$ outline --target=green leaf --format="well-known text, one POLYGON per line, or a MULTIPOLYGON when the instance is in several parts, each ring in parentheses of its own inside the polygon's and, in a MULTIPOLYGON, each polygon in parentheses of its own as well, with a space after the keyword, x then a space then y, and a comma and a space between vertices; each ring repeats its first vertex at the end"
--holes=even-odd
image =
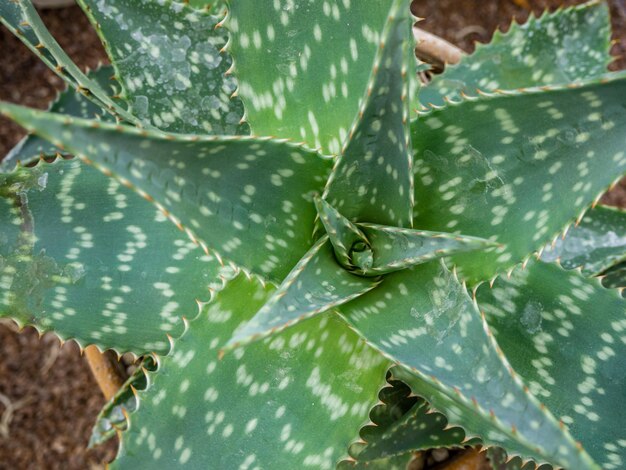
POLYGON ((532 462, 527 462, 518 457, 509 458, 503 448, 491 447, 485 451, 490 464, 493 470, 552 470, 552 467, 548 465, 543 465, 538 467, 532 462))
MULTIPOLYGON (((5 157, 0 164, 0 171, 11 171, 18 162, 28 163, 42 156, 51 156, 59 154, 68 155, 65 151, 53 145, 47 141, 35 135, 28 135, 21 140, 5 157)), ((49 106, 49 111, 67 114, 73 116, 94 119, 98 119, 109 122, 114 122, 114 117, 107 113, 103 113, 102 109, 71 88, 67 88, 57 96, 56 100, 49 106)), ((113 70, 110 66, 102 66, 96 70, 88 73, 89 78, 98 81, 104 89, 109 85, 113 70)))
POLYGON ((394 369, 394 376, 410 385, 415 393, 426 398, 436 410, 445 411, 452 425, 462 426, 470 437, 480 436, 485 444, 502 446, 508 450, 541 463, 547 461, 566 468, 587 469, 598 468, 571 437, 525 388, 523 384, 500 355, 487 327, 464 288, 453 274, 437 263, 427 263, 386 276, 379 287, 340 308, 347 320, 370 344, 399 365, 398 369, 406 371, 405 376, 394 369))
POLYGON ((247 134, 249 130, 247 125, 239 123, 243 116, 243 105, 238 98, 230 99, 237 86, 234 78, 223 76, 232 64, 231 58, 220 52, 228 40, 227 31, 215 27, 220 19, 206 12, 194 10, 183 3, 173 2, 138 2, 134 0, 116 0, 113 4, 96 0, 79 0, 101 38, 114 66, 123 90, 122 96, 129 103, 131 111, 146 125, 173 132, 219 135, 247 134))
POLYGON ((226 0, 188 0, 188 5, 194 8, 200 9, 208 12, 214 15, 222 17, 224 16, 227 10, 226 0))
POLYGON ((58 160, 52 164, 40 163, 34 168, 19 168, 12 173, 0 174, 0 316, 12 318, 22 325, 33 325, 42 331, 54 331, 62 338, 74 338, 82 345, 95 344, 103 349, 114 348, 120 352, 167 352, 169 348, 167 335, 178 336, 185 330, 181 317, 194 318, 198 313, 197 301, 208 301, 212 291, 220 290, 224 278, 232 276, 232 268, 222 266, 216 257, 204 252, 173 225, 151 204, 120 184, 77 160, 58 160))
POLYGON ((316 207, 317 213, 331 242, 338 261, 345 269, 352 270, 356 268, 353 258, 355 254, 355 248, 365 256, 372 260, 372 255, 368 240, 358 226, 350 221, 341 214, 333 207, 320 197, 316 197, 314 200, 316 207))
POLYGON ((237 329, 225 347, 231 349, 246 343, 263 338, 345 303, 369 291, 378 285, 378 280, 354 275, 337 263, 328 236, 324 236, 317 241, 292 270, 277 290, 251 320, 237 329))
POLYGON ((313 196, 322 189, 332 162, 305 148, 277 140, 242 137, 205 137, 178 135, 163 135, 121 126, 116 126, 42 112, 7 104, 0 104, 0 110, 29 129, 65 148, 86 161, 91 160, 106 172, 112 172, 124 182, 147 196, 168 212, 176 224, 182 227, 193 237, 235 263, 274 282, 280 282, 311 246, 315 215, 313 196))
POLYGON ((291 1, 262 0, 253 2, 239 1, 230 2, 230 11, 225 23, 231 34, 230 50, 235 61, 234 69, 239 81, 239 94, 244 101, 248 120, 254 134, 279 136, 305 142, 311 147, 321 147, 323 152, 337 154, 347 136, 365 93, 388 14, 407 0, 344 0, 336 2, 309 2, 305 4, 291 1))
POLYGON ((368 275, 389 273, 403 269, 438 258, 461 252, 473 251, 494 245, 493 243, 474 237, 469 237, 447 233, 405 229, 363 223, 357 225, 367 238, 374 253, 372 267, 364 271, 368 275))
POLYGON ((112 438, 119 432, 127 429, 128 425, 128 417, 138 409, 139 405, 139 401, 137 397, 137 391, 141 391, 146 390, 149 386, 148 371, 156 371, 156 362, 152 356, 146 356, 142 361, 140 366, 135 371, 121 387, 114 397, 106 403, 97 416, 95 425, 93 427, 88 446, 90 448, 100 445, 112 438))
POLYGON ((328 181, 323 197, 349 220, 401 227, 412 227, 413 193, 413 181, 410 128, 409 119, 410 111, 409 80, 405 79, 415 59, 409 38, 412 38, 409 6, 407 1, 399 1, 394 4, 382 35, 381 46, 376 58, 366 97, 359 111, 359 115, 349 133, 347 141, 328 181))
POLYGON ((579 224, 571 228, 565 237, 557 239, 554 245, 545 249, 542 254, 542 260, 548 262, 558 260, 565 269, 570 269, 582 267, 582 272, 587 275, 597 275, 620 261, 626 259, 626 210, 604 206, 600 206, 587 211, 579 224))
POLYGON ((610 288, 616 288, 621 289, 622 295, 626 297, 626 262, 622 262, 614 266, 605 272, 602 279, 603 285, 610 288))
POLYGON ((41 19, 31 0, 11 0, 3 4, 9 3, 13 5, 4 5, 0 10, 0 16, 5 24, 32 50, 61 78, 78 92, 97 105, 118 117, 134 124, 140 123, 134 116, 121 106, 116 103, 110 95, 108 90, 95 80, 89 78, 71 59, 63 50, 50 33, 41 19), (25 30, 27 34, 20 34, 25 30))
POLYGON ((492 290, 488 285, 481 286, 477 293, 478 302, 494 332, 499 345, 515 370, 524 378, 532 393, 539 397, 582 444, 604 470, 623 468, 626 461, 626 430, 614 424, 626 421, 626 409, 621 405, 626 394, 626 368, 623 361, 626 356, 626 302, 617 292, 604 289, 597 280, 587 278, 575 271, 565 271, 557 265, 533 261, 524 270, 516 269, 508 280, 503 278, 496 280, 492 290))
POLYGON ((174 346, 172 354, 162 358, 158 373, 150 376, 151 386, 144 392, 139 392, 140 408, 131 416, 129 430, 123 433, 120 454, 111 468, 158 468, 185 464, 189 467, 205 467, 209 461, 215 468, 237 468, 241 466, 265 468, 331 468, 343 456, 355 429, 366 419, 389 363, 369 348, 336 317, 325 315, 300 324, 294 328, 226 356, 220 361, 217 357, 218 350, 240 324, 249 319, 267 300, 270 292, 257 282, 240 276, 227 285, 190 326, 187 332, 174 346), (311 368, 301 366, 310 363, 311 368))
POLYGON ((572 223, 612 182, 626 172, 626 153, 624 149, 626 126, 626 80, 623 74, 614 74, 610 80, 575 87, 500 95, 490 95, 456 104, 420 116, 413 126, 415 155, 416 187, 415 226, 425 230, 450 231, 485 238, 503 245, 499 248, 477 254, 470 253, 453 256, 453 260, 460 270, 460 274, 471 282, 488 279, 528 257, 572 223))
POLYGON ((387 386, 383 388, 379 394, 380 404, 372 409, 370 416, 372 424, 364 426, 360 432, 360 440, 350 445, 349 454, 358 462, 368 462, 432 448, 445 447, 460 447, 465 445, 465 434, 461 428, 447 427, 447 419, 441 414, 433 411, 423 399, 412 395, 410 387, 398 380, 391 380, 387 386))
POLYGON ((538 18, 531 16, 526 23, 521 25, 513 22, 507 33, 496 31, 491 42, 487 44, 478 43, 474 53, 464 57, 457 65, 448 65, 443 74, 434 76, 432 82, 421 90, 418 101, 424 105, 445 105, 444 99, 458 100, 463 94, 475 96, 477 88, 484 91, 509 90, 545 85, 566 84, 599 76, 607 72, 607 67, 610 62, 611 30, 608 5, 603 1, 593 0, 585 4, 545 14, 538 18))
POLYGON ((372 224, 360 223, 354 224, 344 217, 332 206, 320 198, 315 198, 318 213, 333 246, 335 254, 340 264, 346 269, 358 275, 375 276, 400 270, 454 253, 480 249, 494 244, 482 239, 437 232, 429 232, 372 224))
POLYGON ((4 1, 0 3, 0 22, 3 24, 52 70, 56 72, 59 77, 69 82, 71 86, 76 86, 75 81, 61 69, 57 69, 58 64, 55 59, 50 53, 39 41, 37 36, 26 20, 19 1, 4 1))

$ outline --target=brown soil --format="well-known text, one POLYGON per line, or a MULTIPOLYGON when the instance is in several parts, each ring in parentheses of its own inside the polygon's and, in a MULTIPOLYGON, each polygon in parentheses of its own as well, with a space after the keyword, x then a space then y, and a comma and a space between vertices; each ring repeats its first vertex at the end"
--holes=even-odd
MULTIPOLYGON (((0 99, 39 108, 46 108, 48 104, 64 86, 62 81, 40 60, 4 27, 0 25, 0 51, 2 51, 0 73, 0 99)), ((41 11, 42 18, 59 43, 73 60, 82 67, 96 68, 100 61, 106 61, 106 55, 95 33, 79 7, 74 7, 41 11)), ((21 128, 4 117, 0 117, 0 156, 4 155, 24 134, 21 128)))
MULTIPOLYGON (((9 323, 2 323, 0 327, 0 393, 9 399, 15 411, 4 436, 0 423, 0 470, 29 469, 92 469, 102 467, 102 463, 110 460, 114 457, 117 445, 115 441, 88 452, 86 447, 95 416, 103 404, 103 399, 76 344, 70 341, 62 347, 55 336, 48 334, 39 339, 38 333, 31 327, 18 335, 9 323)), ((0 409, 6 415, 4 403, 0 409)))
MULTIPOLYGON (((87 450, 88 439, 97 414, 105 402, 76 343, 70 342, 61 347, 53 335, 47 335, 40 339, 36 331, 30 328, 18 334, 9 322, 0 325, 0 392, 17 408, 8 427, 8 436, 4 436, 0 430, 0 470, 83 469, 103 468, 103 463, 113 460, 117 447, 116 439, 95 450, 87 450)), ((63 86, 61 80, 4 28, 0 26, 0 100, 6 100, 44 109, 63 86)), ((82 66, 94 67, 107 57, 78 6, 64 9, 44 11, 42 17, 54 35, 71 57, 82 66)), ((21 128, 2 117, 0 121, 0 156, 4 155, 23 135, 21 128)), ((6 416, 6 405, 0 399, 0 428, 2 415, 6 416)))
MULTIPOLYGON (((18 334, 8 324, 0 322, 0 416, 6 413, 3 397, 18 406, 8 427, 8 437, 3 437, 0 418, 0 470, 19 469, 80 469, 97 468, 114 457, 116 441, 90 452, 86 449, 89 433, 103 400, 77 346, 71 343, 61 348, 52 336, 40 338, 32 328, 18 334)), ((527 3, 537 13, 548 7, 583 3, 583 0, 415 0, 413 9, 418 16, 427 18, 420 26, 443 37, 471 52, 475 41, 487 42, 495 28, 506 29, 514 16, 522 22, 530 13, 523 5, 527 3)), ((61 81, 5 29, 0 27, 0 99, 43 108, 62 86, 61 81)), ((83 67, 94 67, 106 57, 99 42, 79 7, 42 12, 44 20, 60 43, 74 60, 83 67)), ((616 57, 626 54, 626 0, 610 0, 616 43, 612 52, 616 57)), ((23 135, 22 129, 0 117, 0 156, 5 154, 23 135)), ((622 182, 604 201, 626 207, 626 183, 622 182)), ((611 68, 626 68, 626 58, 620 57, 611 68)))

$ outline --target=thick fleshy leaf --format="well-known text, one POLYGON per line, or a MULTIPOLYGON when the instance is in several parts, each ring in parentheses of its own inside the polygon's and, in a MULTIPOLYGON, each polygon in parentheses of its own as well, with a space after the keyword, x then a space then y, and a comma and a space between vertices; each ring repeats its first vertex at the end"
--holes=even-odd
POLYGON ((410 452, 442 447, 448 448, 455 447, 463 447, 465 434, 461 428, 454 428, 446 429, 447 421, 444 415, 433 411, 429 408, 428 404, 422 400, 400 419, 389 426, 383 427, 375 426, 365 427, 360 434, 364 442, 350 446, 351 456, 359 461, 369 461, 410 452))
POLYGON ((415 60, 410 40, 412 24, 408 1, 403 0, 395 2, 384 31, 365 99, 355 123, 349 133, 347 141, 329 179, 324 195, 325 199, 350 221, 363 222, 402 227, 412 227, 413 193, 413 180, 410 127, 409 119, 410 107, 408 71, 415 60))
POLYGON ((377 279, 366 278, 352 274, 340 265, 335 258, 333 247, 327 235, 318 240, 292 270, 277 290, 251 320, 237 329, 227 345, 229 349, 257 340, 294 325, 304 320, 343 304, 375 288, 379 283, 377 279))
POLYGON ((334 248, 335 254, 341 265, 358 275, 376 276, 400 270, 438 258, 461 252, 485 248, 495 244, 485 240, 473 237, 465 237, 448 233, 430 232, 364 223, 352 223, 326 202, 316 197, 316 205, 319 216, 334 248))
POLYGON ((453 274, 436 261, 388 275, 378 288, 339 308, 347 320, 373 346, 400 365, 408 377, 401 377, 394 369, 394 375, 413 387, 415 393, 426 398, 436 410, 445 411, 452 425, 462 426, 469 437, 480 436, 486 445, 499 445, 522 456, 568 468, 587 469, 598 468, 571 437, 525 388, 523 384, 500 355, 487 327, 464 288, 453 274))
POLYGON ((77 160, 58 160, 52 164, 41 163, 34 168, 20 168, 11 173, 0 175, 0 316, 13 318, 17 323, 32 325, 43 331, 54 330, 61 338, 74 338, 82 345, 96 344, 102 348, 114 348, 120 352, 167 352, 169 348, 167 334, 178 336, 185 330, 181 317, 194 318, 198 313, 196 299, 208 301, 212 291, 221 288, 221 277, 232 275, 232 269, 222 267, 216 257, 204 253, 149 203, 127 188, 77 160))
POLYGON ((607 72, 607 67, 612 59, 609 52, 611 44, 611 31, 608 7, 604 1, 594 0, 585 4, 545 14, 538 18, 531 16, 526 23, 521 25, 514 22, 505 34, 497 30, 489 44, 478 43, 474 53, 464 57, 457 65, 448 65, 443 74, 434 76, 432 81, 420 91, 419 100, 423 106, 430 104, 439 105, 445 104, 444 98, 455 100, 463 94, 475 95, 477 89, 484 91, 509 90, 543 85, 566 84, 599 76, 607 72))
POLYGON ((228 34, 224 29, 215 27, 220 19, 207 12, 195 10, 183 3, 173 2, 139 2, 135 0, 117 0, 113 2, 104 2, 96 0, 78 0, 101 37, 118 75, 123 91, 122 95, 130 105, 130 109, 144 124, 172 132, 219 135, 248 134, 248 126, 239 123, 243 116, 243 105, 239 99, 230 97, 237 87, 233 77, 224 77, 232 62, 231 58, 221 51, 228 39, 228 34))
POLYGON ((227 10, 226 0, 188 0, 187 4, 188 3, 191 7, 203 10, 208 12, 219 17, 223 17, 227 10))
POLYGON ((76 85, 75 81, 61 69, 57 69, 58 64, 55 59, 45 47, 43 47, 34 31, 29 25, 22 9, 19 1, 4 1, 0 3, 0 22, 5 26, 51 69, 57 73, 61 78, 68 81, 72 86, 76 85))
MULTIPOLYGON (((58 148, 49 142, 35 135, 28 135, 23 138, 5 157, 0 164, 0 171, 11 171, 18 162, 27 163, 36 159, 42 155, 47 156, 53 156, 59 154, 66 154, 63 149, 58 148)), ((102 109, 71 88, 68 88, 57 96, 56 100, 51 104, 49 110, 51 111, 89 119, 99 119, 110 122, 114 122, 113 116, 102 111, 102 109)), ((99 82, 103 88, 107 88, 114 70, 109 66, 103 66, 98 69, 87 74, 90 78, 99 82)))
POLYGON ((614 424, 626 422, 626 410, 621 404, 626 394, 626 301, 617 292, 603 288, 598 280, 587 278, 575 271, 565 271, 557 265, 533 261, 524 270, 516 269, 510 278, 497 279, 492 290, 487 284, 478 289, 477 297, 498 342, 514 369, 524 378, 532 393, 539 397, 583 445, 604 470, 623 468, 626 463, 626 430, 614 424))
POLYGON ((441 447, 460 447, 465 445, 465 434, 461 428, 447 427, 447 420, 442 414, 432 411, 426 401, 413 395, 409 386, 397 380, 391 380, 387 387, 383 388, 379 394, 381 404, 373 408, 370 414, 372 424, 361 428, 359 441, 351 445, 349 451, 352 458, 359 462, 368 462, 422 450, 441 447))
POLYGON ((115 126, 32 110, 8 104, 0 104, 0 110, 26 127, 88 161, 92 161, 106 173, 111 172, 168 211, 176 224, 185 228, 191 236, 241 266, 279 283, 312 245, 315 214, 313 196, 321 191, 331 165, 330 161, 303 147, 275 140, 243 137, 206 137, 158 134, 121 126, 115 126))
POLYGON ((548 262, 558 260, 563 267, 567 269, 582 267, 582 273, 589 275, 596 275, 609 268, 620 261, 626 259, 626 211, 606 206, 599 206, 587 212, 578 225, 570 229, 565 237, 557 239, 554 245, 545 249, 542 254, 542 259, 548 262))
POLYGON ((382 274, 396 271, 429 261, 456 253, 473 251, 495 245, 483 239, 447 233, 405 229, 364 223, 357 225, 367 238, 370 244, 373 254, 372 266, 364 271, 368 275, 382 274))
POLYGON ((456 255, 453 259, 463 277, 472 282, 488 279, 512 266, 539 249, 570 224, 616 179, 626 172, 626 77, 615 73, 610 80, 577 87, 508 95, 491 95, 453 105, 422 115, 413 124, 415 154, 416 188, 415 227, 436 231, 452 231, 484 238, 501 243, 502 247, 475 254, 471 253, 456 255))
POLYGON ((0 9, 0 16, 3 22, 7 26, 60 77, 71 87, 103 109, 124 120, 136 124, 140 122, 121 105, 116 103, 106 87, 102 87, 98 81, 90 78, 76 65, 55 40, 42 21, 31 0, 4 1, 0 9))
POLYGON ((324 153, 338 154, 357 113, 367 86, 388 14, 406 0, 345 0, 334 2, 300 2, 267 0, 243 1, 230 1, 230 11, 225 24, 232 36, 230 48, 235 62, 235 70, 239 83, 239 94, 245 103, 247 118, 255 135, 273 135, 306 142, 310 147, 321 147, 324 153))
POLYGON ((350 270, 355 268, 353 257, 355 249, 359 250, 357 253, 369 254, 370 261, 373 257, 367 239, 360 229, 353 223, 342 215, 333 207, 324 200, 316 196, 315 203, 318 215, 331 242, 338 261, 343 267, 350 270))
POLYGON ((534 462, 528 462, 524 461, 519 457, 509 458, 503 448, 492 447, 485 450, 486 456, 493 470, 552 470, 552 467, 548 465, 542 465, 537 467, 534 462))
POLYGON ((240 277, 229 284, 190 326, 186 334, 174 344, 173 353, 162 359, 158 373, 150 376, 151 386, 146 392, 139 392, 140 407, 131 417, 128 431, 123 433, 120 454, 111 468, 153 468, 183 465, 204 468, 208 462, 216 468, 308 468, 331 469, 344 454, 355 430, 364 421, 382 383, 388 362, 369 348, 335 316, 317 317, 283 333, 227 355, 220 361, 217 356, 219 349, 241 323, 249 319, 267 300, 269 292, 256 281, 240 277))
MULTIPOLYGON (((376 427, 388 428, 408 413, 415 407, 419 407, 423 404, 420 398, 412 394, 410 387, 400 381, 392 379, 388 373, 386 382, 378 394, 379 403, 370 410, 370 422, 363 427, 360 432, 361 437, 369 435, 377 435, 376 427)), ((355 442, 358 446, 359 441, 355 442)), ((351 448, 355 446, 354 443, 351 448)))
POLYGON ((142 360, 141 364, 122 386, 112 399, 106 403, 97 416, 95 425, 93 427, 89 442, 89 449, 100 445, 117 435, 119 431, 126 430, 128 425, 128 417, 138 409, 139 403, 137 396, 137 391, 146 390, 149 386, 147 371, 156 371, 156 363, 152 356, 147 356, 142 360))
POLYGON ((604 277, 602 279, 603 285, 610 288, 618 288, 622 290, 622 295, 626 297, 626 262, 621 262, 623 263, 619 263, 603 273, 604 277))

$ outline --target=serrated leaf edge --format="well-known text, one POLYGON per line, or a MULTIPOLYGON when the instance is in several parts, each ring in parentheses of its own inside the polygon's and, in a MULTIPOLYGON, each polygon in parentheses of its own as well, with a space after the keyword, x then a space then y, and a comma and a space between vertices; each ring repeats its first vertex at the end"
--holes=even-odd
MULTIPOLYGON (((626 80, 626 71, 609 73, 602 77, 570 84, 566 85, 543 86, 513 90, 497 90, 493 92, 485 92, 478 90, 478 96, 472 96, 462 93, 462 99, 453 101, 448 99, 446 106, 439 106, 435 105, 424 111, 418 111, 418 118, 427 116, 432 113, 446 109, 452 106, 458 106, 468 102, 477 102, 483 100, 488 100, 502 96, 518 96, 530 94, 539 94, 550 91, 561 91, 580 88, 587 86, 593 85, 610 83, 622 80, 626 80)), ((626 175, 626 171, 618 176, 595 196, 593 200, 587 206, 582 209, 580 213, 569 221, 560 229, 556 233, 546 244, 555 244, 559 237, 564 238, 572 225, 577 226, 581 221, 587 211, 597 205, 606 192, 612 190, 626 175)), ((525 266, 534 255, 538 260, 541 256, 546 246, 545 241, 539 247, 532 251, 522 259, 519 263, 525 266)), ((488 282, 494 283, 496 278, 503 273, 508 273, 512 271, 518 263, 516 263, 508 269, 500 268, 488 282)), ((591 0, 594 1, 603 1, 601 0, 591 0)))
MULTIPOLYGON (((623 179, 620 177, 612 182, 605 192, 601 193, 599 197, 596 198, 590 208, 593 209, 597 207, 617 212, 621 214, 626 218, 626 209, 621 207, 598 204, 599 201, 606 191, 610 191, 623 179)), ((547 243, 543 248, 541 255, 547 249, 554 249, 557 242, 558 238, 565 240, 569 231, 572 227, 576 227, 580 224, 589 209, 588 207, 582 217, 577 217, 575 224, 570 224, 561 232, 554 237, 552 241, 547 243)), ((603 272, 626 260, 626 251, 623 256, 617 258, 608 265, 593 273, 592 276, 597 277, 602 277, 603 272)), ((556 261, 566 270, 571 270, 578 269, 585 270, 588 266, 584 263, 570 268, 566 268, 561 265, 560 256, 556 261)))
MULTIPOLYGON (((73 118, 66 115, 55 113, 48 113, 17 105, 4 102, 0 102, 0 114, 18 122, 9 109, 26 109, 30 112, 48 114, 49 118, 67 126, 73 125, 88 128, 101 128, 124 134, 141 136, 170 141, 192 142, 264 141, 288 145, 293 148, 297 148, 309 153, 315 154, 314 158, 329 159, 300 143, 294 143, 287 139, 277 139, 273 137, 260 137, 252 135, 216 136, 200 136, 192 134, 175 134, 121 125, 115 125, 98 121, 79 118, 73 118)), ((264 285, 276 285, 275 283, 257 273, 254 273, 224 257, 216 249, 210 249, 202 239, 196 235, 194 231, 182 224, 180 220, 147 192, 137 187, 127 179, 117 174, 106 166, 92 160, 83 153, 75 155, 78 159, 95 168, 105 175, 114 179, 122 185, 133 191, 152 204, 195 244, 200 246, 205 254, 214 256, 222 266, 228 265, 241 271, 249 278, 255 278, 264 285)), ((28 132, 36 134, 47 140, 60 149, 64 150, 64 145, 54 137, 37 131, 30 126, 21 124, 28 132)))
MULTIPOLYGON (((40 338, 47 333, 52 333, 59 339, 61 346, 67 342, 72 341, 78 345, 81 355, 86 347, 90 346, 94 346, 102 353, 107 350, 113 351, 119 361, 123 354, 129 352, 134 353, 134 351, 119 350, 115 348, 108 348, 101 343, 97 342, 82 342, 78 339, 73 337, 65 337, 58 333, 52 329, 43 328, 31 322, 22 322, 15 318, 11 317, 4 317, 14 323, 19 332, 28 327, 33 327, 38 333, 40 338)), ((191 318, 191 322, 199 316, 204 306, 212 302, 215 296, 226 287, 227 283, 233 279, 240 273, 244 274, 248 279, 255 276, 264 287, 268 283, 258 278, 258 276, 247 273, 241 268, 233 264, 228 264, 232 270, 230 275, 218 274, 220 285, 216 287, 210 286, 206 289, 209 293, 209 297, 206 302, 196 298, 197 313, 191 318)), ((49 161, 43 156, 34 162, 34 165, 29 165, 29 169, 41 165, 51 165, 58 161, 60 158, 57 153, 53 160, 49 161)), ((187 331, 189 320, 186 316, 181 316, 180 318, 184 326, 181 336, 187 331)), ((168 332, 165 335, 171 348, 164 355, 170 354, 174 339, 168 332)), ((21 164, 18 164, 9 174, 14 172, 21 168, 21 164)), ((204 254, 216 256, 216 259, 220 259, 213 251, 204 254)), ((199 247, 203 247, 198 242, 194 242, 199 247)), ((155 352, 150 353, 157 356, 155 352)), ((156 356, 154 360, 158 363, 156 356)))
MULTIPOLYGON (((16 145, 12 147, 6 155, 0 157, 0 174, 9 173, 17 166, 21 165, 23 167, 35 162, 42 158, 66 157, 71 155, 68 153, 60 153, 52 154, 41 152, 37 155, 34 155, 24 160, 16 159, 12 156, 22 150, 21 147, 26 141, 29 138, 37 135, 33 133, 27 133, 16 145), (11 163, 15 163, 15 167, 8 167, 11 163)), ((58 103, 64 93, 70 92, 70 87, 67 83, 64 89, 56 91, 55 95, 49 102, 46 111, 50 112, 54 105, 58 103)), ((88 74, 93 71, 95 72, 108 65, 101 61, 100 60, 94 69, 87 67, 84 73, 88 74)), ((99 120, 99 115, 94 116, 94 120, 99 120)), ((84 97, 84 94, 74 91, 84 97)))
MULTIPOLYGON (((393 22, 398 14, 407 14, 412 21, 408 37, 405 42, 407 47, 414 51, 415 43, 412 31, 412 26, 418 19, 409 8, 407 13, 399 10, 404 0, 394 0, 384 25, 376 53, 371 74, 367 82, 364 93, 359 103, 357 113, 347 134, 346 140, 342 143, 340 155, 333 155, 334 162, 331 172, 327 180, 321 198, 327 200, 331 185, 337 176, 337 169, 344 153, 361 120, 373 89, 383 56, 387 36, 393 22)), ((410 105, 405 102, 410 99, 410 87, 406 59, 402 68, 402 74, 405 79, 403 85, 403 119, 408 125, 406 138, 410 141, 410 105)), ((408 151, 408 169, 410 181, 409 192, 410 201, 409 208, 409 221, 413 221, 413 209, 415 205, 413 161, 412 151, 408 151)), ((411 56, 416 60, 414 52, 411 56)), ((410 150, 412 146, 406 145, 410 150)))
MULTIPOLYGON (((455 395, 467 405, 472 407, 485 419, 492 421, 496 427, 510 438, 516 440, 529 449, 534 449, 537 454, 542 455, 532 443, 521 437, 515 427, 510 428, 504 425, 492 410, 487 413, 474 398, 468 398, 457 388, 452 388, 442 383, 433 375, 427 375, 417 369, 402 363, 375 345, 355 327, 349 321, 341 312, 336 311, 337 315, 344 321, 349 328, 362 338, 367 345, 394 364, 408 371, 437 388, 446 390, 448 394, 455 395)), ((479 307, 474 294, 470 295, 465 282, 459 279, 455 266, 451 271, 456 281, 462 285, 464 293, 474 306, 481 319, 482 324, 491 344, 501 361, 504 367, 517 385, 524 391, 530 401, 542 411, 547 419, 560 428, 566 440, 573 444, 579 453, 583 453, 585 459, 591 468, 599 468, 587 453, 580 442, 575 440, 566 427, 554 417, 547 407, 536 398, 513 369, 504 355, 495 338, 487 322, 484 314, 479 307)), ((461 424, 453 423, 448 419, 448 424, 463 429, 466 435, 464 442, 474 439, 478 439, 482 441, 485 448, 502 446, 486 442, 482 436, 470 432, 461 424)), ((526 457, 519 453, 511 453, 511 458, 518 456, 526 461, 532 461, 539 466, 545 464, 552 465, 555 470, 563 467, 556 466, 543 455, 544 461, 538 461, 534 458, 526 457)), ((440 413, 447 417, 444 410, 440 410, 431 405, 431 409, 440 413)))
MULTIPOLYGON (((485 48, 489 47, 495 38, 503 38, 510 34, 514 29, 521 28, 532 23, 543 21, 548 16, 561 14, 565 11, 573 11, 584 10, 596 7, 606 6, 606 0, 590 0, 584 3, 571 6, 561 5, 554 9, 544 9, 538 14, 532 10, 525 21, 520 21, 514 16, 507 26, 496 28, 492 37, 489 42, 485 43, 478 41, 474 41, 474 53, 485 48)), ((519 88, 515 90, 494 90, 490 92, 476 89, 477 94, 482 95, 488 95, 491 93, 511 93, 517 91, 521 92, 535 88, 549 88, 568 85, 546 85, 537 87, 523 88, 519 88)), ((618 57, 611 57, 609 50, 616 40, 610 40, 606 45, 609 59, 605 64, 607 68, 610 63, 618 59, 618 57)), ((428 102, 427 106, 415 110, 418 114, 429 109, 440 109, 441 107, 428 102)), ((463 57, 459 63, 447 65, 446 70, 457 68, 463 60, 471 60, 473 53, 463 57)), ((447 97, 443 97, 444 101, 453 103, 455 102, 447 97)), ((461 95, 469 98, 465 92, 461 91, 461 95)))
MULTIPOLYGON (((86 4, 84 0, 77 0, 78 4, 86 15, 97 34, 110 60, 112 66, 115 72, 111 79, 116 81, 120 87, 120 92, 115 96, 123 100, 129 105, 129 110, 132 114, 132 106, 128 98, 127 91, 123 84, 119 70, 117 61, 113 59, 110 46, 103 33, 100 25, 92 13, 92 8, 86 4)), ((165 2, 159 2, 159 6, 172 5, 180 6, 180 11, 176 12, 182 15, 187 11, 202 15, 214 17, 217 20, 219 20, 219 16, 211 14, 209 3, 200 9, 192 8, 187 0, 181 2, 174 0, 168 0, 165 2)), ((215 29, 221 28, 221 22, 225 20, 223 19, 217 22, 215 29)), ((227 52, 224 47, 219 52, 223 57, 227 52)), ((236 92, 230 95, 231 100, 236 96, 236 92)), ((242 119, 238 124, 242 124, 247 121, 242 119)), ((230 42, 230 33, 228 36, 227 43, 230 42)), ((225 74, 228 75, 228 70, 225 74)))
MULTIPOLYGON (((73 61, 68 56, 65 60, 61 60, 57 55, 52 48, 45 46, 42 35, 48 35, 53 42, 52 44, 63 54, 67 55, 63 49, 56 42, 44 24, 30 0, 17 0, 26 20, 21 24, 25 27, 30 27, 41 43, 33 48, 36 49, 40 46, 46 49, 58 64, 54 67, 50 68, 69 84, 73 84, 66 79, 66 73, 75 83, 77 92, 84 96, 95 104, 117 117, 125 120, 139 126, 142 125, 136 117, 116 103, 108 95, 104 96, 100 93, 91 92, 91 88, 100 89, 99 85, 87 77, 73 61)), ((50 67, 49 61, 43 59, 42 55, 38 54, 41 59, 50 67)))
POLYGON ((449 107, 461 105, 467 102, 474 102, 496 98, 503 96, 519 96, 539 94, 546 92, 555 92, 581 88, 589 86, 611 83, 626 79, 626 71, 621 71, 617 72, 609 72, 598 77, 572 82, 567 84, 543 85, 513 89, 499 89, 487 91, 476 88, 476 94, 460 93, 460 98, 454 100, 447 97, 444 98, 446 105, 440 105, 430 104, 416 110, 417 118, 425 117, 434 112, 444 110, 449 107))
MULTIPOLYGON (((350 448, 352 444, 367 444, 371 443, 363 436, 363 431, 367 428, 379 426, 372 420, 372 414, 377 407, 386 406, 388 405, 380 399, 380 394, 384 389, 393 387, 387 382, 379 389, 377 402, 372 406, 370 408, 368 415, 369 420, 361 426, 358 431, 358 438, 356 438, 349 444, 348 449, 350 448)), ((429 403, 424 398, 424 402, 420 404, 416 404, 413 406, 419 406, 420 409, 425 408, 426 410, 426 414, 436 413, 441 415, 448 421, 446 416, 432 408, 429 403)), ((412 449, 393 453, 384 456, 386 458, 399 456, 410 452, 414 452, 424 450, 421 446, 415 444, 412 449)), ((349 453, 338 462, 345 462, 354 466, 360 459, 352 457, 349 453)), ((464 432, 463 428, 455 425, 451 425, 448 423, 444 428, 445 431, 452 429, 459 429, 464 432)), ((463 448, 463 445, 447 445, 446 448, 463 448)), ((416 396, 411 389, 411 394, 408 396, 416 396)), ((405 384, 409 388, 409 384, 405 384)), ((411 411, 410 409, 407 413, 411 411)))

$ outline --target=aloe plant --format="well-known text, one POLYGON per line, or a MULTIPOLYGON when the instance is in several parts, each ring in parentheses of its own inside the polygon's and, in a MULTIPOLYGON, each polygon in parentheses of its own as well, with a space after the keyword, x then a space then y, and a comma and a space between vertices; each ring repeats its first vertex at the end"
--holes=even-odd
POLYGON ((196 467, 231 468, 405 468, 416 449, 482 444, 499 461, 504 451, 518 468, 530 462, 574 469, 622 468, 626 452, 623 406, 626 311, 622 292, 625 212, 594 206, 605 191, 626 173, 626 74, 608 72, 608 7, 597 1, 542 16, 512 28, 423 87, 418 80, 408 0, 315 2, 280 0, 184 3, 80 0, 109 54, 111 65, 87 74, 74 65, 46 30, 29 0, 0 3, 0 18, 69 85, 46 113, 3 102, 0 111, 31 132, 5 159, 0 176, 0 315, 84 345, 141 355, 148 361, 103 411, 91 440, 95 445, 118 431, 122 444, 112 468, 196 467))

